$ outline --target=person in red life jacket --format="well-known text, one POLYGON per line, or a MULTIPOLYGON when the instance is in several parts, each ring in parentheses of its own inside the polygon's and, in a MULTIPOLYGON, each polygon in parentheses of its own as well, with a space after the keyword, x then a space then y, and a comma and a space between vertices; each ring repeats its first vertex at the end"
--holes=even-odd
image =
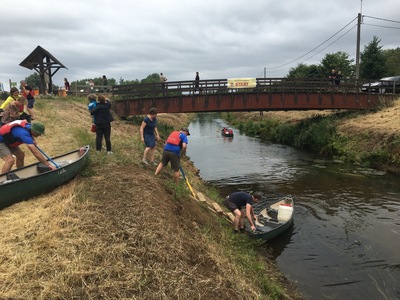
POLYGON ((45 129, 44 125, 38 122, 30 124, 25 120, 17 120, 3 125, 0 129, 0 157, 6 162, 2 168, 2 173, 10 172, 15 160, 13 154, 16 158, 16 167, 21 169, 24 165, 24 160, 25 154, 18 146, 24 143, 37 159, 40 162, 52 169, 53 171, 56 167, 46 160, 46 159, 36 147, 35 137, 37 137, 44 134, 45 129))
POLYGON ((182 128, 181 131, 173 131, 169 136, 165 144, 161 162, 159 164, 155 172, 155 176, 159 174, 163 167, 167 166, 170 161, 171 163, 171 168, 174 172, 174 179, 176 184, 178 184, 180 175, 179 171, 180 167, 180 157, 186 153, 188 141, 187 135, 188 137, 190 134, 188 128, 182 128))
POLYGON ((262 196, 258 193, 253 193, 252 195, 245 192, 235 192, 226 197, 223 203, 235 216, 233 224, 234 228, 234 233, 238 233, 239 229, 243 232, 245 231, 244 222, 245 217, 247 217, 252 231, 256 230, 254 221, 256 218, 254 214, 253 207, 253 202, 257 203, 262 196), (242 208, 245 208, 245 213, 241 212, 242 208))
POLYGON ((32 87, 27 84, 25 80, 21 80, 20 82, 23 96, 28 100, 28 109, 27 107, 30 117, 31 115, 31 120, 35 120, 34 115, 34 110, 33 112, 35 99, 34 97, 34 93, 32 87))

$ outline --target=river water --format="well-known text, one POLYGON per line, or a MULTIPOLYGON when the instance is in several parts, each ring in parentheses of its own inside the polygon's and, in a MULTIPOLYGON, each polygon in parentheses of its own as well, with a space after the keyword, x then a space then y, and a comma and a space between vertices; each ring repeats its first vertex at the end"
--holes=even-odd
POLYGON ((223 138, 219 130, 230 125, 213 114, 200 114, 189 126, 190 132, 188 150, 188 155, 200 172, 200 177, 218 188, 223 197, 236 190, 253 191, 260 191, 267 202, 277 199, 281 196, 291 194, 295 201, 294 226, 283 235, 265 244, 264 247, 271 247, 281 270, 288 278, 296 283, 306 299, 400 299, 400 176, 390 175, 353 165, 318 159, 314 156, 283 145, 260 142, 258 139, 242 135, 234 128, 234 138, 223 138))

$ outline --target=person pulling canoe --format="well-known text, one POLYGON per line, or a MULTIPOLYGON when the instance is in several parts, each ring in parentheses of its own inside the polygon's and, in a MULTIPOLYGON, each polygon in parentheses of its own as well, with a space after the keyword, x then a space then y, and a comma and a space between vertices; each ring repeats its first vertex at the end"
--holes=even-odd
POLYGON ((44 134, 45 130, 45 126, 41 123, 37 122, 31 124, 24 120, 17 120, 4 125, 0 129, 0 156, 5 162, 2 168, 2 173, 6 173, 10 171, 15 161, 16 160, 16 167, 21 169, 24 165, 24 159, 25 155, 18 145, 25 144, 32 153, 37 159, 37 160, 53 170, 57 168, 46 159, 41 153, 36 146, 35 136, 36 137, 44 134), (15 159, 13 155, 17 158, 15 159))
POLYGON ((238 233, 240 227, 240 231, 245 232, 244 221, 245 217, 247 217, 252 231, 256 230, 254 221, 256 218, 252 206, 254 201, 256 204, 262 196, 258 193, 251 194, 244 192, 235 192, 226 197, 223 203, 235 216, 233 223, 234 229, 234 233, 238 233), (241 210, 244 206, 246 211, 244 215, 241 210))

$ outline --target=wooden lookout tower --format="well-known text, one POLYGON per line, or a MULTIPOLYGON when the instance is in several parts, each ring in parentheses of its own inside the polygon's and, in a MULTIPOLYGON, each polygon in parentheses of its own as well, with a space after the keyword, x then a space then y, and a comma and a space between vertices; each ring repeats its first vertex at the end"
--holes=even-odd
POLYGON ((50 53, 46 50, 40 46, 37 46, 35 50, 24 59, 20 64, 20 66, 33 70, 39 73, 40 79, 40 84, 39 89, 41 94, 45 93, 46 89, 50 93, 52 93, 52 76, 61 68, 67 68, 50 53))

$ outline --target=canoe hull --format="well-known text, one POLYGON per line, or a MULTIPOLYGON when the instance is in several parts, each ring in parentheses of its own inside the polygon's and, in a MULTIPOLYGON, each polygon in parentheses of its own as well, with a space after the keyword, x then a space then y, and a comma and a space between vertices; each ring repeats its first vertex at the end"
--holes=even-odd
POLYGON ((52 190, 74 178, 84 167, 89 151, 89 146, 86 146, 56 157, 51 160, 55 161, 61 167, 57 169, 43 172, 40 170, 39 163, 32 164, 28 166, 0 175, 0 210, 13 204, 39 195, 52 190), (20 179, 9 181, 6 176, 12 173, 20 179))
POLYGON ((257 212, 255 206, 254 210, 257 218, 256 222, 256 231, 252 232, 248 222, 246 222, 246 231, 252 238, 261 239, 267 241, 271 240, 282 234, 290 228, 293 224, 294 206, 294 202, 291 196, 285 196, 278 201, 273 203, 269 206, 258 208, 257 212))

